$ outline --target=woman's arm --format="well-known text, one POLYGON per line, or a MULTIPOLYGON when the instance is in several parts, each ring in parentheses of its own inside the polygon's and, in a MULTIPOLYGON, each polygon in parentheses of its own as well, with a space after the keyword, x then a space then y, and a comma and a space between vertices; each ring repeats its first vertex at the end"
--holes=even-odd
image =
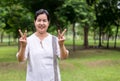
POLYGON ((58 32, 58 40, 60 48, 60 53, 61 59, 64 59, 68 57, 69 53, 64 44, 65 39, 64 34, 66 32, 66 28, 61 34, 59 29, 58 32))
POLYGON ((25 60, 25 51, 27 42, 26 35, 27 35, 27 31, 25 29, 25 33, 22 33, 20 29, 19 31, 20 35, 21 36, 19 40, 20 44, 20 48, 18 54, 17 53, 18 57, 18 61, 21 62, 25 60))
POLYGON ((60 45, 60 51, 61 59, 66 59, 68 57, 69 53, 69 52, 66 48, 64 44, 62 45, 60 45))

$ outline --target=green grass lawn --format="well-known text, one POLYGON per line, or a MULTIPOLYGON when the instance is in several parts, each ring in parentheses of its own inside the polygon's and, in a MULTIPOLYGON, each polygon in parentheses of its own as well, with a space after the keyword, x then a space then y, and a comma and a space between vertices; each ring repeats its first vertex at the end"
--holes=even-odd
POLYGON ((120 81, 120 76, 119 78, 120 72, 120 63, 119 56, 120 58, 120 53, 119 53, 120 51, 108 50, 94 49, 90 49, 92 50, 81 50, 74 52, 71 53, 70 57, 66 60, 59 62, 61 63, 61 67, 62 77, 63 81, 120 81))
MULTIPOLYGON (((70 51, 70 55, 68 59, 60 61, 59 60, 60 65, 61 75, 62 81, 120 81, 120 51, 116 50, 98 49, 88 49, 86 50, 78 50, 74 52, 70 51)), ((11 46, 13 47, 0 47, 0 81, 25 81, 26 73, 26 64, 20 64, 17 62, 16 55, 17 50, 18 50, 16 46, 11 46)))

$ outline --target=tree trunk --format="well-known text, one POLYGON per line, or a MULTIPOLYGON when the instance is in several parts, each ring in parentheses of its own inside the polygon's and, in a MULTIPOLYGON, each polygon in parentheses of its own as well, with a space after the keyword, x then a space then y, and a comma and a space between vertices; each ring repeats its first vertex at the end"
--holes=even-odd
POLYGON ((107 44, 107 48, 109 48, 109 41, 110 35, 108 34, 107 44))
POLYGON ((106 40, 105 35, 106 34, 102 34, 101 39, 102 44, 104 44, 104 40, 106 40))
POLYGON ((75 48, 75 23, 73 23, 73 29, 72 27, 73 35, 73 51, 77 50, 75 48))
POLYGON ((93 38, 94 40, 94 45, 96 45, 96 31, 94 30, 93 38))
POLYGON ((99 43, 98 47, 99 47, 103 46, 101 44, 101 36, 102 32, 101 34, 102 30, 100 26, 99 29, 99 43))
POLYGON ((84 48, 88 48, 88 31, 89 29, 87 25, 84 27, 84 48))
POLYGON ((4 31, 2 31, 1 34, 1 41, 0 39, 1 43, 3 43, 3 39, 4 31))
POLYGON ((116 48, 117 36, 118 36, 119 26, 117 26, 115 37, 114 48, 116 48))

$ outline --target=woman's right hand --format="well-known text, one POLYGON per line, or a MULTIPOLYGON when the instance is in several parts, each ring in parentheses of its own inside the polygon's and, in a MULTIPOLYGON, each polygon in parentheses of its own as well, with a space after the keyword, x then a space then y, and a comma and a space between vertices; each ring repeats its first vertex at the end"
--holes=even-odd
POLYGON ((20 34, 20 40, 19 38, 20 46, 24 48, 25 48, 27 43, 27 31, 26 29, 24 33, 22 33, 22 31, 20 29, 18 30, 20 34))

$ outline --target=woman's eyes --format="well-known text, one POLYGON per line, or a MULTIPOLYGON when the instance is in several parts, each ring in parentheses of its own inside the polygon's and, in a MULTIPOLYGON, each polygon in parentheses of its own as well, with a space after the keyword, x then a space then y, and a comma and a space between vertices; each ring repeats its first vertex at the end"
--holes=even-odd
POLYGON ((46 18, 45 20, 38 20, 38 22, 44 21, 42 22, 47 22, 46 18))
POLYGON ((47 22, 47 20, 42 20, 45 22, 47 22))

